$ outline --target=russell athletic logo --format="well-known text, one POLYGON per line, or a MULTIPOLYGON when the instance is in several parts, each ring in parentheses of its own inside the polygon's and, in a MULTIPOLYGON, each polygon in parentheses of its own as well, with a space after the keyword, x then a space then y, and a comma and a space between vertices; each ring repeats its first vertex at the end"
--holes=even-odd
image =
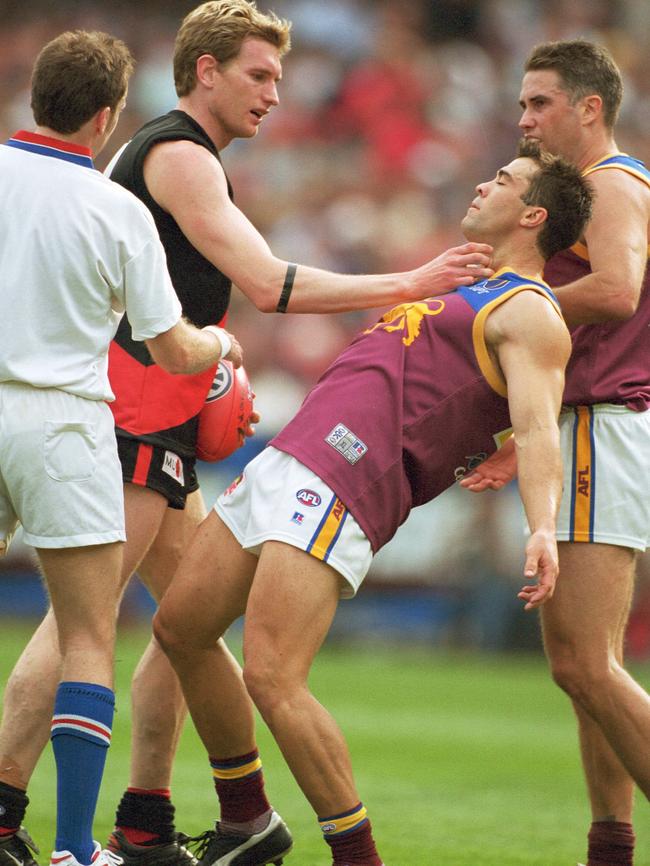
POLYGON ((322 501, 321 496, 315 491, 308 489, 301 489, 296 493, 296 497, 301 504, 310 507, 316 507, 320 505, 322 501))

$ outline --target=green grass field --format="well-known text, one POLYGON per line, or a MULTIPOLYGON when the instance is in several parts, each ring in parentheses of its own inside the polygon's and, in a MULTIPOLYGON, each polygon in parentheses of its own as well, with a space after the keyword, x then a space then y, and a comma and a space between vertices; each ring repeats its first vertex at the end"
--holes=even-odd
MULTIPOLYGON (((549 680, 543 659, 533 656, 502 657, 440 653, 420 648, 357 648, 329 646, 319 656, 312 677, 313 690, 338 719, 350 744, 360 793, 370 812, 380 852, 388 866, 574 866, 584 855, 589 816, 583 790, 572 715, 568 702, 549 680)), ((104 841, 111 825, 116 805, 127 782, 130 716, 128 690, 130 674, 148 635, 140 629, 121 632, 116 665, 118 711, 95 826, 95 837, 104 841)), ((286 862, 299 866, 326 866, 331 862, 312 813, 285 766, 271 738, 260 723, 259 739, 270 798, 294 831, 295 849, 286 862)), ((199 833, 214 822, 217 806, 206 758, 191 725, 187 725, 178 755, 173 786, 179 828, 189 833, 199 833)), ((55 789, 52 754, 48 749, 29 788, 31 803, 26 824, 42 848, 41 863, 46 862, 53 842, 55 789)), ((0 676, 3 682, 29 634, 29 626, 2 625, 0 676)), ((650 866, 650 816, 647 803, 639 795, 637 814, 638 853, 635 866, 650 866)), ((650 686, 650 666, 635 668, 642 684, 650 686)))

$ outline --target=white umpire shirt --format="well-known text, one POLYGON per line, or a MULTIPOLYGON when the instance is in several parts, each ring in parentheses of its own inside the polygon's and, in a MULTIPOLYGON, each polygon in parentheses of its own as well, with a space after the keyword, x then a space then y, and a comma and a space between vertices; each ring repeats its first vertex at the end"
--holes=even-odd
POLYGON ((22 130, 0 148, 0 300, 0 382, 23 382, 39 388, 56 388, 91 400, 114 400, 107 374, 107 351, 123 312, 127 310, 135 341, 152 338, 176 325, 182 310, 168 274, 164 252, 150 212, 135 196, 94 169, 90 149, 22 130))

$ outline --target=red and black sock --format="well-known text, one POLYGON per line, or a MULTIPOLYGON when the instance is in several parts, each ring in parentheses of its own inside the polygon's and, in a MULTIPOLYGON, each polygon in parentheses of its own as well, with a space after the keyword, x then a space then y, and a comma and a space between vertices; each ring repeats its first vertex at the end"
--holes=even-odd
POLYGON ((169 789, 144 789, 129 787, 124 794, 118 806, 115 822, 116 829, 120 829, 129 843, 140 845, 152 845, 167 844, 175 840, 174 810, 169 789))
POLYGON ((0 782, 0 836, 7 836, 16 832, 22 824, 29 800, 24 790, 2 782, 0 782))

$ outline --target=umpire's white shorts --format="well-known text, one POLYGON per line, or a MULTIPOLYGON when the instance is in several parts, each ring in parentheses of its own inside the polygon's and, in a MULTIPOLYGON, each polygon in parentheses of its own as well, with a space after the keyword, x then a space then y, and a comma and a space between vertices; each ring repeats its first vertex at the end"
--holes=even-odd
POLYGON ((372 558, 370 542, 356 521, 328 485, 295 458, 272 447, 268 447, 248 464, 243 473, 217 500, 214 509, 244 549, 258 556, 263 542, 272 540, 284 542, 300 549, 328 564, 343 577, 341 596, 347 598, 354 596, 369 569, 372 558))
POLYGON ((113 416, 106 403, 82 398, 57 389, 41 389, 14 382, 0 383, 0 540, 9 539, 19 521, 23 526, 25 543, 40 548, 62 548, 87 546, 125 540, 122 474, 117 452, 113 416))
POLYGON ((644 551, 648 545, 650 537, 650 411, 638 413, 613 403, 566 408, 560 415, 561 446, 564 464, 564 490, 559 514, 557 537, 559 541, 606 543, 644 551))

